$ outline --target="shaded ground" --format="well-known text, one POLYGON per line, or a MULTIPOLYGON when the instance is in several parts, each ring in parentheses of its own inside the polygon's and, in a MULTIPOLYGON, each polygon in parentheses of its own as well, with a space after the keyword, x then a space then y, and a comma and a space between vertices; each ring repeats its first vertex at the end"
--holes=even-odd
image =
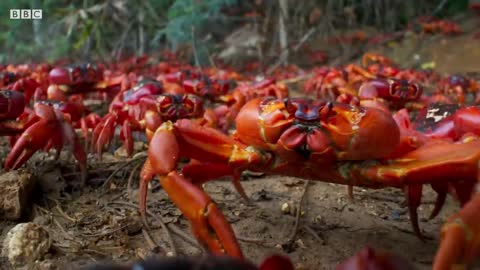
MULTIPOLYGON (((282 204, 287 203, 295 209, 304 189, 304 180, 286 177, 266 177, 244 181, 244 186, 252 201, 250 205, 244 203, 227 180, 208 183, 206 189, 218 203, 234 227, 246 256, 256 262, 268 254, 283 252, 290 256, 298 269, 329 269, 350 256, 365 245, 388 249, 403 255, 412 261, 421 269, 428 269, 438 241, 438 232, 442 222, 442 217, 452 212, 451 202, 440 217, 428 222, 422 218, 421 226, 429 240, 423 243, 413 235, 405 208, 399 205, 404 201, 400 190, 371 190, 355 189, 355 202, 348 202, 345 188, 331 184, 310 182, 304 200, 298 233, 290 245, 282 245, 289 241, 296 216, 282 212, 282 204)), ((34 220, 47 226, 54 240, 54 250, 50 260, 61 269, 88 264, 100 260, 113 258, 118 261, 126 261, 155 254, 164 255, 172 250, 165 232, 156 218, 148 217, 152 228, 148 232, 157 244, 148 244, 149 238, 142 229, 136 209, 136 192, 133 192, 135 203, 129 203, 125 181, 118 181, 111 185, 116 189, 108 189, 106 194, 102 194, 104 189, 98 187, 73 198, 45 199, 42 207, 36 207, 37 216, 34 220)), ((189 235, 189 229, 179 212, 154 182, 153 193, 149 193, 149 210, 166 223, 171 223, 189 235)), ((200 250, 171 231, 176 251, 182 254, 198 254, 200 250)), ((424 200, 426 204, 420 208, 420 216, 427 217, 433 204, 433 192, 426 192, 424 200)))
MULTIPOLYGON (((304 197, 298 232, 290 245, 282 245, 289 241, 294 225, 295 215, 282 213, 282 205, 286 203, 295 208, 304 190, 304 180, 285 177, 251 177, 242 183, 253 204, 245 204, 228 181, 218 181, 206 184, 206 190, 218 203, 235 229, 246 256, 257 263, 266 254, 284 252, 291 257, 298 269, 333 269, 335 265, 349 257, 365 245, 388 249, 404 256, 411 261, 420 269, 429 269, 438 243, 439 229, 444 219, 459 207, 450 200, 439 216, 430 222, 426 220, 433 206, 434 192, 424 191, 424 203, 419 211, 421 219, 420 225, 428 239, 424 243, 413 235, 406 208, 401 205, 404 199, 401 191, 392 189, 372 190, 355 189, 355 202, 348 202, 345 187, 325 183, 311 182, 304 197)), ((36 172, 43 175, 42 188, 36 193, 42 194, 33 208, 31 218, 46 227, 54 239, 54 246, 46 261, 38 265, 42 269, 67 269, 109 259, 125 262, 155 254, 164 255, 174 253, 166 232, 162 227, 158 217, 168 226, 176 252, 180 254, 196 254, 200 252, 195 243, 190 243, 171 230, 176 229, 190 235, 187 224, 156 182, 152 183, 149 198, 149 210, 155 215, 149 217, 150 230, 143 229, 137 211, 137 184, 138 174, 134 174, 132 200, 127 196, 127 180, 142 159, 136 161, 125 167, 118 159, 107 155, 102 162, 91 162, 88 188, 82 192, 72 191, 70 184, 73 179, 72 168, 59 167, 37 155, 37 162, 31 162, 32 169, 36 165, 36 172), (101 187, 108 176, 121 166, 114 178, 105 187, 101 187)), ((414 37, 385 50, 386 54, 407 66, 417 53, 422 61, 434 61, 438 70, 445 72, 480 72, 480 40, 474 40, 469 35, 445 39, 439 36, 426 38, 421 44, 417 44, 414 37)), ((0 221, 1 240, 15 223, 0 221)), ((0 261, 1 269, 9 269, 5 261, 0 261)), ((9 148, 2 148, 3 153, 9 148)))

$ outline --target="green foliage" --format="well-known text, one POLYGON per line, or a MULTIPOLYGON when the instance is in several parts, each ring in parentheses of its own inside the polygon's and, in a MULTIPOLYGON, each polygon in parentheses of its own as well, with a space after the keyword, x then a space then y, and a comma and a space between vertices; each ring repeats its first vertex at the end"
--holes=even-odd
POLYGON ((192 44, 195 48, 195 56, 196 54, 195 64, 200 65, 209 65, 209 48, 213 45, 201 40, 206 33, 209 34, 208 27, 218 23, 225 19, 220 12, 222 7, 235 4, 237 0, 212 0, 208 1, 190 0, 177 0, 169 7, 167 14, 168 22, 164 29, 160 30, 157 34, 157 39, 164 35, 166 39, 174 50, 181 44, 192 44), (203 37, 200 33, 204 33, 203 37))
MULTIPOLYGON (((167 47, 175 49, 184 44, 194 47, 196 64, 204 65, 209 63, 209 52, 213 50, 211 37, 216 33, 229 33, 217 29, 229 29, 228 23, 234 22, 234 17, 225 17, 221 11, 224 6, 245 6, 244 0, 131 0, 108 0, 104 1, 86 0, 1 0, 0 5, 0 62, 53 61, 60 58, 69 58, 77 60, 104 59, 127 55, 158 51, 167 47), (9 20, 9 9, 27 9, 40 7, 43 11, 43 19, 36 22, 32 20, 9 20)), ((364 25, 383 26, 388 25, 389 29, 401 27, 420 14, 439 13, 435 16, 447 16, 466 10, 469 0, 446 0, 402 1, 380 0, 308 1, 303 2, 315 6, 330 5, 333 9, 324 9, 327 14, 343 14, 345 7, 354 7, 358 22, 364 25)), ((345 23, 345 17, 334 15, 325 17, 332 18, 335 28, 345 23)), ((264 1, 265 6, 276 6, 278 1, 264 1)), ((303 20, 310 10, 306 4, 303 20)), ((298 10, 304 5, 296 5, 291 11, 298 10)), ((302 33, 297 28, 294 33, 302 33)))
POLYGON ((215 0, 207 1, 185 0, 176 0, 168 10, 168 22, 165 28, 164 32, 168 41, 169 41, 174 48, 180 43, 191 42, 193 38, 194 29, 204 28, 206 25, 214 22, 220 20, 220 9, 222 6, 235 4, 237 0, 215 0))
POLYGON ((445 6, 443 9, 439 10, 439 16, 451 16, 467 9, 469 4, 469 0, 448 0, 450 1, 446 1, 445 6))

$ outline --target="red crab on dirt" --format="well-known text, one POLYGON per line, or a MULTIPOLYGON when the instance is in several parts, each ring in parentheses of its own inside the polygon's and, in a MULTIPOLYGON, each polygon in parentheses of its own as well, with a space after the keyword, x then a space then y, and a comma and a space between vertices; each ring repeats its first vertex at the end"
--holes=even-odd
POLYGON ((451 21, 445 20, 433 20, 430 18, 423 18, 418 21, 422 29, 423 33, 432 34, 443 33, 441 34, 448 35, 453 35, 462 34, 463 32, 460 26, 456 23, 451 21))
POLYGON ((100 156, 104 149, 110 145, 111 141, 114 136, 116 127, 121 125, 120 137, 129 155, 133 155, 133 131, 145 131, 149 139, 159 125, 164 121, 173 121, 184 118, 196 119, 203 124, 214 126, 217 120, 215 113, 210 110, 205 110, 203 106, 203 100, 197 96, 192 94, 168 94, 160 82, 152 80, 143 80, 130 90, 119 93, 114 99, 110 106, 109 113, 106 114, 95 128, 92 135, 92 150, 96 152, 100 156))
POLYGON ((22 93, 17 91, 0 90, 0 135, 7 136, 19 136, 14 143, 12 148, 6 158, 4 165, 4 170, 16 169, 23 165, 37 150, 42 149, 48 150, 53 147, 57 152, 57 158, 65 144, 68 146, 79 163, 81 169, 82 181, 85 181, 86 175, 86 155, 82 147, 77 138, 75 131, 70 123, 70 116, 69 112, 70 108, 61 103, 36 102, 32 113, 24 113, 25 103, 24 97, 22 93))
POLYGON ((357 96, 345 94, 340 95, 337 99, 338 102, 348 103, 361 106, 377 108, 388 112, 392 109, 398 109, 403 108, 406 106, 420 108, 425 106, 418 102, 420 99, 422 94, 422 90, 421 86, 413 82, 405 80, 392 79, 376 79, 364 82, 360 85, 357 96))
MULTIPOLYGON (((433 270, 450 269, 454 264, 465 265, 480 253, 480 220, 478 216, 480 201, 480 193, 474 190, 479 175, 480 139, 469 132, 456 142, 440 139, 430 139, 415 147, 416 133, 405 126, 398 125, 391 114, 374 108, 366 108, 337 103, 304 99, 285 99, 265 98, 251 100, 241 110, 236 119, 236 133, 230 137, 215 129, 201 126, 190 120, 163 123, 156 131, 151 140, 147 160, 142 170, 140 188, 140 212, 145 217, 147 183, 154 175, 158 175, 162 186, 172 200, 191 223, 193 232, 199 241, 215 253, 226 254, 237 257, 243 257, 233 230, 217 206, 201 188, 202 183, 223 176, 234 176, 245 170, 292 176, 333 183, 371 188, 395 187, 405 190, 411 222, 417 235, 422 238, 417 219, 417 209, 420 205, 423 185, 429 183, 438 194, 440 199, 450 192, 467 199, 463 208, 446 223, 442 230, 442 240, 434 262, 433 270), (182 156, 199 161, 188 164, 179 170, 178 163, 182 156)), ((441 208, 441 202, 435 208, 441 208)))
POLYGON ((307 80, 304 85, 304 89, 305 93, 310 94, 315 94, 316 98, 328 99, 334 101, 339 95, 344 94, 348 94, 354 96, 356 93, 353 86, 349 83, 348 76, 344 70, 328 67, 322 67, 320 68, 316 68, 312 70, 313 77, 307 80))
POLYGON ((438 102, 443 103, 452 104, 456 103, 461 105, 468 104, 480 104, 480 84, 474 80, 465 76, 457 74, 453 74, 446 77, 442 79, 437 83, 436 88, 433 95, 426 98, 426 102, 430 103, 434 103, 438 102))
MULTIPOLYGON (((289 96, 289 89, 285 84, 277 82, 275 79, 263 79, 263 80, 251 83, 240 83, 230 94, 222 96, 221 99, 227 104, 222 108, 227 111, 219 121, 223 121, 225 123, 219 123, 219 125, 224 131, 231 127, 231 126, 240 109, 250 100, 261 97, 268 97, 285 98, 289 96)), ((218 107, 217 107, 217 112, 223 109, 218 107)))
POLYGON ((71 94, 79 94, 96 93, 100 92, 106 95, 114 95, 126 86, 121 86, 127 82, 127 75, 123 74, 113 74, 110 72, 106 72, 103 67, 88 63, 85 64, 74 65, 63 67, 56 67, 51 70, 48 75, 49 85, 46 93, 37 93, 36 96, 46 96, 46 99, 62 101, 66 101, 71 94))

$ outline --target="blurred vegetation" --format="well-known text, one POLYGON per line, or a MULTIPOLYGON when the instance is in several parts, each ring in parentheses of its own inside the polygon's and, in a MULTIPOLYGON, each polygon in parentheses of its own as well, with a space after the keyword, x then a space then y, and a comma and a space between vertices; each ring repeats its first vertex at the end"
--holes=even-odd
MULTIPOLYGON (((4 0, 0 2, 0 63, 35 61, 53 61, 58 59, 75 60, 110 60, 125 56, 158 52, 164 49, 178 49, 185 45, 195 48, 196 64, 205 64, 214 45, 220 42, 236 28, 246 23, 258 24, 263 35, 275 46, 276 35, 278 31, 276 18, 282 14, 278 4, 283 0, 159 0, 141 0, 137 1, 119 0, 96 1, 92 0, 4 0), (39 8, 43 10, 43 20, 9 20, 9 9, 39 8), (260 16, 247 16, 254 13, 260 16)), ((468 0, 308 0, 296 1, 284 0, 288 5, 288 14, 284 14, 286 25, 289 41, 300 40, 310 28, 315 27, 317 35, 330 36, 343 29, 368 26, 384 31, 395 31, 405 26, 409 21, 422 15, 431 15, 439 17, 450 16, 467 9, 468 0)))

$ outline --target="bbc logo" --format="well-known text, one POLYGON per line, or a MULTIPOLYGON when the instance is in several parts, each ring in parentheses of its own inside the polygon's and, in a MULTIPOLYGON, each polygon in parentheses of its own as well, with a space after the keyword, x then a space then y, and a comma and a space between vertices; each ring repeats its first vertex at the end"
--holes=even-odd
POLYGON ((42 19, 42 9, 10 9, 10 19, 42 19))

